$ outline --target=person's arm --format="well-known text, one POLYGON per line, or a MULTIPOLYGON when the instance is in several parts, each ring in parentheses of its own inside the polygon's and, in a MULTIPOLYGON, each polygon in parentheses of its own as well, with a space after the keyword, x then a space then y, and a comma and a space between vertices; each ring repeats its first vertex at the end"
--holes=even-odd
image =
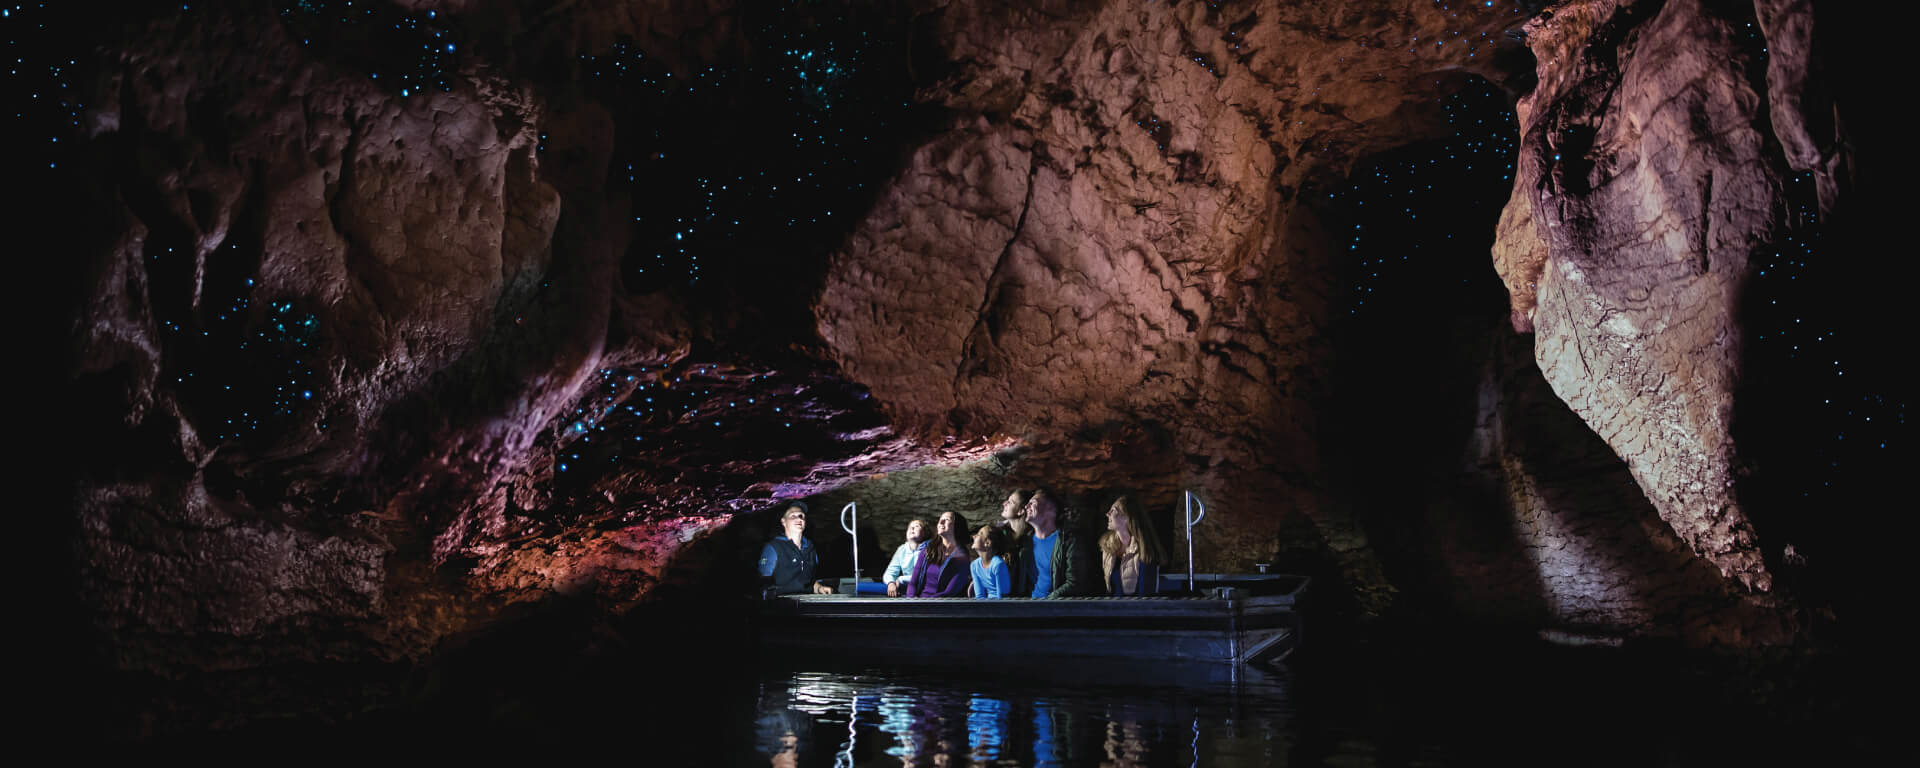
POLYGON ((778 562, 778 551, 769 543, 764 546, 758 562, 758 573, 764 583, 770 583, 775 567, 778 562))
POLYGON ((1079 583, 1084 577, 1079 566, 1079 537, 1076 532, 1061 530, 1054 534, 1059 537, 1052 560, 1054 567, 1054 587, 1048 594, 1049 598, 1076 596, 1083 585, 1079 583))
POLYGON ((907 564, 910 560, 911 543, 907 543, 897 549, 883 575, 882 583, 890 584, 900 581, 907 576, 907 564))
POLYGON ((989 593, 988 597, 997 599, 1007 597, 1011 586, 1011 571, 1003 558, 995 561, 991 568, 989 593))
POLYGON ((909 597, 919 597, 921 585, 927 577, 926 568, 927 564, 924 557, 915 558, 914 564, 911 566, 908 581, 901 589, 900 594, 909 597))
POLYGON ((972 581, 971 570, 971 563, 963 557, 950 558, 943 566, 942 580, 950 579, 946 585, 938 591, 935 596, 942 597, 960 597, 965 595, 967 588, 971 586, 972 581), (951 578, 947 575, 952 572, 951 578))

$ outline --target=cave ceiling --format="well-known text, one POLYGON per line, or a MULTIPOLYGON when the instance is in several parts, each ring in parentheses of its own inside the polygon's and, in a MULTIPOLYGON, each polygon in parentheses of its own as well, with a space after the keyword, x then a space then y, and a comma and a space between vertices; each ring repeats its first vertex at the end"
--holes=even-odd
POLYGON ((1830 93, 1817 88, 1810 5, 1790 2, 956 2, 345 2, 285 0, 139 9, 102 31, 68 10, 36 10, 94 56, 49 69, 47 115, 63 125, 53 168, 82 225, 67 371, 87 429, 113 437, 76 472, 80 589, 116 663, 131 669, 203 664, 217 632, 224 658, 267 663, 271 638, 326 628, 341 641, 300 654, 407 658, 503 605, 568 592, 629 606, 752 545, 752 514, 783 498, 866 499, 884 523, 950 507, 984 517, 1008 488, 1051 485, 1093 507, 1124 489, 1165 510, 1189 488, 1217 515, 1194 541, 1204 561, 1235 570, 1296 555, 1339 580, 1364 610, 1381 611, 1406 591, 1512 620, 1740 642, 1792 632, 1772 592, 1797 528, 1749 510, 1740 485, 1760 454, 1741 450, 1743 365, 1766 353, 1756 290, 1812 253, 1811 222, 1843 208, 1851 179, 1830 93))

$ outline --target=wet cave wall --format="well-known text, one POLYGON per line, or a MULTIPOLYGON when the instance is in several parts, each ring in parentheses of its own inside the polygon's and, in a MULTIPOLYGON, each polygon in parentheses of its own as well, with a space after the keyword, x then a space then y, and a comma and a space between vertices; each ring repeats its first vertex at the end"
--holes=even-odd
POLYGON ((1198 492, 1210 512, 1193 543, 1203 569, 1243 570, 1261 562, 1319 577, 1327 612, 1743 651, 1795 645, 1850 614, 1880 546, 1848 535, 1904 445, 1904 404, 1878 351, 1887 287, 1847 285, 1834 262, 1876 240, 1888 182, 1869 160, 1884 143, 1840 35, 1859 20, 1807 2, 907 2, 285 2, 132 6, 110 23, 71 7, 9 9, 23 125, 44 134, 46 204, 71 227, 59 385, 87 441, 61 460, 71 490, 61 528, 85 663, 109 676, 178 681, 316 667, 404 669, 528 606, 564 598, 608 615, 744 592, 777 499, 809 498, 830 574, 850 569, 835 517, 849 500, 865 511, 862 564, 883 564, 906 517, 956 510, 981 523, 1010 489, 1050 485, 1088 527, 1117 492, 1138 494, 1168 534, 1181 490, 1198 492), (1805 363, 1798 344, 1836 350, 1805 363))

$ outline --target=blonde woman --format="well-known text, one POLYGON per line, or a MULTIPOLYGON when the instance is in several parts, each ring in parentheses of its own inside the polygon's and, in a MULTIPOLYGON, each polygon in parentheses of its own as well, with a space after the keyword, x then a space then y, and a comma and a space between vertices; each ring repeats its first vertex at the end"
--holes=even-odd
POLYGON ((1151 524, 1132 497, 1123 495, 1114 502, 1107 512, 1108 529, 1099 542, 1108 595, 1150 595, 1158 592, 1160 566, 1169 558, 1151 524))

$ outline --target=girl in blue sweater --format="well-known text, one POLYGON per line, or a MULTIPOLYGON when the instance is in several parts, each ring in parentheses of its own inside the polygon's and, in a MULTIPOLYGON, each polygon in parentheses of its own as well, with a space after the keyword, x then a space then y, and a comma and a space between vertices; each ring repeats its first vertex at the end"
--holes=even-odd
POLYGON ((1012 596, 1012 578, 1011 571, 1003 556, 1008 546, 1005 530, 997 527, 988 526, 980 529, 973 537, 972 548, 976 556, 971 565, 973 586, 973 596, 977 598, 998 599, 1012 596))

